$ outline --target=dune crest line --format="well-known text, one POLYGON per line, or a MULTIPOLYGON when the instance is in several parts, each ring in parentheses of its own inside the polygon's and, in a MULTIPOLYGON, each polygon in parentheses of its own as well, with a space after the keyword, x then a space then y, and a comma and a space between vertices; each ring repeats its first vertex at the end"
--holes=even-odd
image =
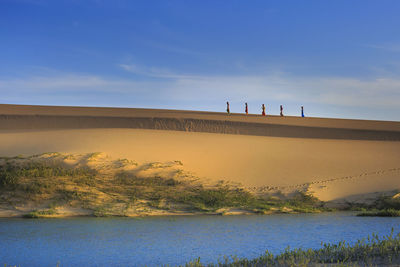
POLYGON ((262 136, 279 137, 332 139, 365 140, 394 141, 400 141, 400 132, 396 131, 380 130, 318 127, 265 123, 239 121, 179 118, 149 117, 135 117, 79 116, 53 115, 14 115, 4 114, 0 116, 0 130, 18 130, 29 129, 33 130, 54 129, 76 129, 99 128, 121 128, 144 129, 198 132, 262 136))

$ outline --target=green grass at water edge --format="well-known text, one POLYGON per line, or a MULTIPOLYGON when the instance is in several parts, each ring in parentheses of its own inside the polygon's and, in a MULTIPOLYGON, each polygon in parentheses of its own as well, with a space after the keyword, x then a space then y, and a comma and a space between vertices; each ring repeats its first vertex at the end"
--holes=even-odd
POLYGON ((378 198, 372 203, 370 204, 363 204, 353 205, 350 210, 359 211, 361 212, 356 216, 366 216, 389 217, 399 217, 400 215, 400 198, 395 198, 388 196, 382 196, 378 198))
MULTIPOLYGON (((357 203, 347 202, 347 210, 358 211, 363 211, 361 212, 369 211, 386 210, 391 209, 396 210, 400 210, 400 197, 395 198, 391 196, 385 195, 383 195, 378 197, 370 204, 361 203, 357 203)), ((394 195, 398 193, 397 189, 396 191, 393 191, 391 195, 394 195)))
POLYGON ((387 209, 391 209, 400 210, 400 198, 395 198, 388 196, 381 196, 383 197, 379 197, 371 206, 373 208, 379 209, 380 210, 387 209))
POLYGON ((182 266, 190 267, 194 266, 199 267, 205 266, 216 267, 227 267, 252 266, 256 267, 260 266, 374 266, 389 265, 398 266, 400 263, 400 234, 394 235, 393 228, 391 234, 381 238, 377 235, 373 234, 366 239, 358 240, 354 245, 350 245, 344 241, 334 244, 322 244, 321 249, 292 249, 288 248, 283 252, 277 255, 271 253, 266 251, 264 255, 254 259, 240 259, 236 257, 224 257, 224 261, 217 264, 204 265, 199 258, 182 266))
POLYGON ((357 216, 364 217, 369 216, 386 217, 400 217, 400 210, 390 209, 387 209, 383 210, 374 210, 362 212, 358 214, 357 215, 357 216))
POLYGON ((49 209, 47 210, 43 210, 37 211, 37 210, 30 212, 27 214, 23 215, 23 218, 40 218, 45 217, 50 215, 54 215, 58 213, 53 209, 49 209))

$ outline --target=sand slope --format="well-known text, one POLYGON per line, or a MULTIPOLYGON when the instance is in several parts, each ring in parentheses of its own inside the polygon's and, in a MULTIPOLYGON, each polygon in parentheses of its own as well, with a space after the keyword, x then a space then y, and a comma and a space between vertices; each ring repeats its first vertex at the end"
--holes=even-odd
POLYGON ((248 115, 165 110, 63 107, 0 105, 0 154, 7 156, 22 154, 27 155, 52 151, 71 153, 104 152, 114 157, 128 158, 140 162, 168 161, 179 160, 184 163, 185 170, 205 179, 217 180, 222 179, 241 183, 248 187, 279 187, 283 191, 295 188, 307 188, 322 200, 331 200, 347 198, 356 195, 400 189, 400 122, 394 122, 286 117, 248 115))

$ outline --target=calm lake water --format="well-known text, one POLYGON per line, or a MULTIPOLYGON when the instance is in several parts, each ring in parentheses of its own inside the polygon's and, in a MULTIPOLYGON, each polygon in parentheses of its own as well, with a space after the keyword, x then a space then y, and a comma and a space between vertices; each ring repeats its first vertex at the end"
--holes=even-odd
POLYGON ((61 266, 152 266, 164 264, 179 265, 199 257, 203 263, 216 262, 225 255, 235 255, 239 257, 254 258, 264 253, 266 249, 274 253, 279 253, 289 246, 293 248, 319 248, 322 242, 337 242, 345 239, 351 243, 372 233, 388 235, 393 227, 397 234, 400 230, 400 218, 355 217, 353 213, 326 213, 322 214, 231 216, 190 216, 168 217, 151 217, 139 219, 125 218, 82 218, 60 219, 0 219, 0 267, 4 264, 26 266, 55 266, 59 262, 61 266))

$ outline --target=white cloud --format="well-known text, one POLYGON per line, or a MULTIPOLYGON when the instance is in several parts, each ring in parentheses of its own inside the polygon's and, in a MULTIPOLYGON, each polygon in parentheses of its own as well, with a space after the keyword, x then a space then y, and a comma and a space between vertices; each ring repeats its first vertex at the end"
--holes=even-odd
MULTIPOLYGON (((81 95, 88 95, 88 99, 113 96, 114 101, 130 99, 134 99, 134 104, 148 102, 142 105, 151 105, 152 100, 159 103, 188 103, 204 103, 204 107, 211 102, 230 100, 234 102, 250 101, 264 103, 276 102, 287 103, 311 103, 341 107, 352 107, 379 108, 383 110, 386 108, 399 109, 400 97, 400 79, 389 78, 361 79, 337 77, 299 77, 281 73, 262 76, 235 76, 179 75, 167 70, 152 68, 142 68, 131 65, 120 65, 123 69, 140 75, 158 78, 144 81, 140 81, 129 79, 115 79, 94 75, 64 74, 52 74, 48 76, 33 76, 16 79, 0 79, 0 90, 2 102, 27 102, 45 98, 51 102, 59 103, 60 97, 72 102, 68 104, 74 105, 74 99, 78 100, 81 95)), ((94 102, 88 104, 96 106, 94 102)))
POLYGON ((152 41, 146 40, 148 41, 144 41, 144 43, 151 47, 165 51, 177 54, 192 56, 197 57, 203 57, 207 56, 207 54, 192 50, 184 48, 177 46, 166 44, 161 43, 157 43, 152 41))
POLYGON ((373 44, 365 45, 368 47, 382 50, 394 52, 400 52, 400 44, 396 43, 384 43, 382 44, 373 44))
POLYGON ((191 76, 178 74, 170 71, 167 69, 160 68, 154 67, 145 67, 134 64, 120 64, 119 67, 120 67, 124 70, 135 74, 143 76, 147 76, 157 78, 178 79, 193 77, 195 77, 196 76, 191 76))
POLYGON ((195 97, 223 97, 239 101, 244 99, 265 101, 266 100, 277 100, 289 102, 328 104, 340 106, 383 107, 387 106, 398 107, 400 99, 400 79, 384 79, 364 80, 336 77, 294 77, 287 75, 281 75, 279 76, 224 76, 177 79, 172 89, 178 97, 183 97, 187 99, 195 97))
POLYGON ((0 92, 7 93, 15 92, 16 93, 53 93, 62 91, 71 93, 72 94, 77 91, 98 92, 108 92, 112 91, 116 92, 121 91, 125 92, 131 88, 139 89, 141 84, 140 82, 124 80, 109 79, 94 75, 63 74, 57 74, 59 75, 43 76, 31 76, 23 78, 13 79, 6 79, 0 80, 0 92))

